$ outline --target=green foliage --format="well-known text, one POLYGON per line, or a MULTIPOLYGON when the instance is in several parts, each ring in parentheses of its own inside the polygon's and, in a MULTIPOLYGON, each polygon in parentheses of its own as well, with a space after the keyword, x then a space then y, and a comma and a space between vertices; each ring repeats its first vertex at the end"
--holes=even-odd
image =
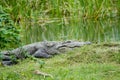
POLYGON ((1 62, 3 58, 3 53, 2 55, 0 51, 0 62, 1 62))
POLYGON ((5 12, 4 11, 2 7, 0 5, 0 49, 10 48, 17 47, 19 44, 20 46, 20 40, 19 29, 15 27, 14 23, 13 22, 10 17, 10 15, 5 12))
POLYGON ((27 55, 27 57, 31 60, 32 60, 37 63, 39 64, 39 68, 43 68, 45 64, 45 62, 41 60, 39 60, 39 59, 34 57, 30 55, 27 55))
POLYGON ((12 19, 15 23, 19 23, 23 30, 22 34, 24 35, 22 39, 23 42, 27 44, 28 43, 30 43, 43 40, 60 40, 75 39, 83 41, 87 40, 96 42, 109 41, 119 41, 120 39, 120 23, 119 25, 120 21, 119 19, 120 11, 119 6, 120 2, 119 0, 113 1, 115 0, 56 0, 30 0, 2 0, 0 3, 7 11, 10 15, 12 19))

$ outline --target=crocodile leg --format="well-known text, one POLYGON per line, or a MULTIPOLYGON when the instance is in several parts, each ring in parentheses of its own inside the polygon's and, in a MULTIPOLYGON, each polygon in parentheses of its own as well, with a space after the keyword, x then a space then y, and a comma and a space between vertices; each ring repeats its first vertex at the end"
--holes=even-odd
POLYGON ((4 55, 2 59, 2 61, 10 61, 11 60, 10 56, 8 56, 4 55))
POLYGON ((1 64, 5 66, 10 65, 12 65, 12 61, 2 61, 1 64))
POLYGON ((4 55, 1 63, 3 63, 1 64, 5 66, 10 65, 8 66, 15 64, 17 64, 17 61, 13 61, 11 57, 9 56, 4 55))
POLYGON ((8 66, 13 65, 18 63, 19 62, 14 62, 10 60, 11 61, 2 61, 1 64, 5 66, 8 66))
POLYGON ((39 58, 49 58, 53 56, 48 54, 44 51, 46 50, 42 50, 40 49, 36 51, 33 55, 34 57, 39 58))

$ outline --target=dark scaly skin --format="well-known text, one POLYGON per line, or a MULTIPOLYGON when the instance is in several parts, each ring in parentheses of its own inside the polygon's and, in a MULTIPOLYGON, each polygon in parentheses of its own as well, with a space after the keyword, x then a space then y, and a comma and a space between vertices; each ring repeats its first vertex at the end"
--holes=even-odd
POLYGON ((76 48, 76 47, 80 47, 82 46, 91 44, 91 42, 87 42, 71 41, 64 41, 66 42, 58 41, 49 41, 45 42, 38 42, 26 45, 20 48, 15 49, 11 51, 5 51, 1 52, 3 56, 2 63, 4 65, 9 65, 16 64, 16 62, 13 62, 11 57, 9 56, 14 55, 15 58, 17 59, 26 58, 25 54, 24 56, 23 53, 29 55, 30 55, 37 58, 49 58, 53 56, 54 55, 66 52, 68 48, 69 49, 76 48))

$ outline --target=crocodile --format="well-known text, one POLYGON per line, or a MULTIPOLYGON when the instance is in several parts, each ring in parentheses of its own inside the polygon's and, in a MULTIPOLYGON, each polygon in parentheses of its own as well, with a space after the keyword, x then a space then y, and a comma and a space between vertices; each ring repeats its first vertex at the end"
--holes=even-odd
POLYGON ((16 59, 20 59, 28 57, 26 56, 27 55, 25 54, 30 55, 36 58, 50 58, 55 55, 59 54, 64 53, 69 50, 72 50, 73 48, 80 47, 84 45, 88 45, 92 43, 91 42, 87 42, 73 41, 45 41, 41 42, 37 42, 23 46, 19 48, 14 49, 10 51, 2 51, 1 54, 3 55, 2 60, 2 64, 5 65, 12 65, 16 63, 12 61, 12 59, 11 55, 15 57, 16 59))

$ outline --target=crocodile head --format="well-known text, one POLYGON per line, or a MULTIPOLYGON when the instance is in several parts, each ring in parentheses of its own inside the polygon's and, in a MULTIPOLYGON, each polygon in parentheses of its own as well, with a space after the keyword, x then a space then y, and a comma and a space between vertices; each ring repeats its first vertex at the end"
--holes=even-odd
POLYGON ((66 41, 61 43, 63 44, 62 45, 58 47, 68 47, 69 48, 80 47, 84 45, 90 45, 92 43, 90 42, 86 42, 74 41, 66 41))
POLYGON ((86 42, 74 41, 64 41, 66 42, 62 42, 62 44, 57 46, 57 48, 60 52, 64 52, 74 49, 72 48, 80 47, 86 45, 90 45, 92 43, 90 42, 86 42))
POLYGON ((88 45, 92 43, 91 42, 87 42, 73 41, 67 41, 63 42, 47 42, 46 44, 46 48, 45 48, 47 52, 47 53, 52 54, 57 54, 62 52, 66 52, 67 50, 71 50, 71 49, 76 47, 80 47, 84 45, 88 45))

